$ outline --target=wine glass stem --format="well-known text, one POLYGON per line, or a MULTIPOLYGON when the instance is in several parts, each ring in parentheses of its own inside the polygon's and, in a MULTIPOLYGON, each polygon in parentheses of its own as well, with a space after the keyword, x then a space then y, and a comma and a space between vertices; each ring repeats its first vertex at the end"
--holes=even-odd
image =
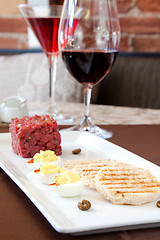
POLYGON ((84 109, 84 117, 82 121, 83 121, 83 124, 88 125, 92 124, 91 123, 91 119, 89 115, 89 111, 91 98, 92 86, 90 85, 86 85, 88 86, 83 86, 83 92, 84 104, 85 108, 84 109))
POLYGON ((55 91, 56 77, 56 73, 57 61, 57 57, 56 55, 52 55, 48 57, 49 63, 49 107, 48 111, 50 114, 54 114, 56 113, 55 106, 55 91))

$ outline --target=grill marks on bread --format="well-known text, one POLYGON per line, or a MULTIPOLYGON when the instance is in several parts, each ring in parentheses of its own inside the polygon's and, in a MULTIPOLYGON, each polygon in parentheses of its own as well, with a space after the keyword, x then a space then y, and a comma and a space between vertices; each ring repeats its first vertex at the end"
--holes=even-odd
POLYGON ((140 205, 155 200, 160 194, 160 182, 153 176, 149 170, 145 170, 141 168, 136 167, 129 164, 125 164, 114 160, 105 159, 107 160, 92 160, 94 161, 88 160, 69 160, 65 162, 63 166, 72 171, 78 174, 83 178, 85 185, 95 189, 108 200, 115 204, 121 204, 140 205))
POLYGON ((79 160, 67 160, 63 165, 63 167, 67 169, 68 171, 72 171, 73 168, 76 164, 77 162, 78 164, 79 160))
POLYGON ((107 160, 102 160, 96 161, 89 163, 89 165, 84 169, 83 170, 81 173, 81 175, 83 179, 85 184, 91 188, 95 188, 96 190, 95 181, 95 176, 99 170, 103 167, 108 165, 111 161, 109 159, 107 160))
POLYGON ((147 170, 140 168, 135 167, 131 165, 120 163, 112 164, 104 167, 99 170, 95 177, 95 183, 97 191, 101 194, 108 200, 115 204, 123 204, 140 205, 152 201, 158 197, 160 193, 160 184, 154 176, 147 170))
POLYGON ((87 166, 92 162, 88 160, 81 160, 77 163, 76 164, 73 168, 72 171, 75 173, 79 174, 81 177, 82 175, 83 170, 87 168, 87 166))

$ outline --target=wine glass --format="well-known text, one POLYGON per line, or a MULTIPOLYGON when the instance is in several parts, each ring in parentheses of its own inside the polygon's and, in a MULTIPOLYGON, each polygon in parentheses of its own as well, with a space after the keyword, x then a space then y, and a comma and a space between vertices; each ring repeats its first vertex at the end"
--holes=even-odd
POLYGON ((40 44, 43 50, 47 57, 49 65, 49 106, 47 111, 45 111, 49 114, 53 115, 55 119, 59 123, 68 123, 73 121, 73 118, 69 117, 66 116, 66 117, 61 114, 59 114, 55 107, 55 89, 56 73, 57 59, 59 55, 58 40, 58 32, 60 20, 63 5, 51 5, 47 4, 43 5, 39 5, 19 4, 18 7, 22 15, 26 21, 28 25, 32 30, 40 44))
POLYGON ((120 40, 120 28, 116 0, 66 0, 63 7, 59 30, 59 47, 62 58, 68 70, 75 79, 82 84, 83 88, 84 102, 85 107, 84 116, 79 125, 73 126, 70 130, 88 131, 106 139, 111 137, 113 133, 102 129, 99 127, 92 124, 89 114, 89 108, 91 96, 91 92, 94 85, 100 82, 109 72, 117 56, 120 40))

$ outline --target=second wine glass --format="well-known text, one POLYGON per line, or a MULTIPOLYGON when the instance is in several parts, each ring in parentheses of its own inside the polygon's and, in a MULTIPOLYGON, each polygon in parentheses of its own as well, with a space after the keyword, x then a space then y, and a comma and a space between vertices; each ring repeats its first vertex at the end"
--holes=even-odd
POLYGON ((96 135, 106 139, 112 137, 112 133, 92 124, 89 114, 89 108, 91 96, 91 92, 94 85, 100 82, 109 72, 116 58, 118 51, 120 40, 120 28, 116 0, 65 0, 65 1, 62 13, 59 31, 59 46, 63 60, 68 70, 75 79, 82 84, 83 88, 84 102, 85 105, 84 116, 80 124, 73 126, 70 130, 88 131, 96 135))
POLYGON ((44 113, 46 113, 54 116, 55 120, 59 123, 69 123, 73 121, 72 117, 65 116, 59 113, 56 108, 55 101, 55 87, 56 75, 57 59, 59 55, 58 40, 58 33, 61 14, 63 5, 53 4, 55 5, 46 4, 42 5, 36 4, 37 5, 23 4, 19 4, 18 7, 21 13, 26 21, 28 25, 32 30, 40 44, 43 50, 47 57, 49 65, 49 100, 48 109, 44 110, 43 114, 44 113))

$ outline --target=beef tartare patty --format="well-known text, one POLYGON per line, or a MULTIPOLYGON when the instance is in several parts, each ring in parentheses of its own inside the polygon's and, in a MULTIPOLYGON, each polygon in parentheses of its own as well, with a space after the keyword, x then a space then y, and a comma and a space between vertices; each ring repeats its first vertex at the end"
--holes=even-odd
POLYGON ((16 118, 12 120, 9 126, 9 130, 11 134, 12 144, 12 148, 14 152, 18 155, 22 156, 23 158, 27 158, 32 157, 41 150, 53 150, 57 156, 62 154, 61 141, 61 137, 57 123, 53 118, 48 115, 40 116, 36 115, 32 117, 24 117, 20 119, 16 118))

